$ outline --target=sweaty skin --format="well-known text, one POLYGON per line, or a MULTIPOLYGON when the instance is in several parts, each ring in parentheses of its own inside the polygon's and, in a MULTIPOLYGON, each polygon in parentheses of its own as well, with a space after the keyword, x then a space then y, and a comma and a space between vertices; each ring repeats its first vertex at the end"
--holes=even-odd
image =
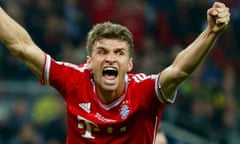
POLYGON ((90 69, 92 70, 96 87, 97 92, 99 95, 101 100, 106 103, 121 95, 121 94, 124 90, 125 86, 125 75, 127 72, 132 70, 133 64, 132 59, 129 55, 128 49, 128 45, 125 41, 118 39, 104 39, 104 38, 100 40, 95 42, 93 49, 92 55, 87 57, 87 62, 90 69), (117 76, 115 76, 103 75, 103 70, 106 69, 113 69, 117 71, 117 76), (108 95, 108 97, 105 96, 108 95))

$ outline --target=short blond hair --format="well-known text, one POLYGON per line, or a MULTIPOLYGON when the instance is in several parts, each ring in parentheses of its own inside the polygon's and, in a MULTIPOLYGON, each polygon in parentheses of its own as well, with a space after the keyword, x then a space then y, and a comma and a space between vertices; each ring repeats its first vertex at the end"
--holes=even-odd
POLYGON ((115 38, 120 39, 127 42, 128 46, 129 46, 128 51, 129 49, 129 56, 132 57, 133 53, 133 48, 134 46, 133 41, 132 34, 128 29, 128 28, 119 24, 115 24, 110 22, 103 22, 105 23, 96 24, 89 32, 87 38, 87 47, 86 45, 88 55, 91 55, 93 50, 93 46, 96 41, 101 39, 102 38, 115 38))

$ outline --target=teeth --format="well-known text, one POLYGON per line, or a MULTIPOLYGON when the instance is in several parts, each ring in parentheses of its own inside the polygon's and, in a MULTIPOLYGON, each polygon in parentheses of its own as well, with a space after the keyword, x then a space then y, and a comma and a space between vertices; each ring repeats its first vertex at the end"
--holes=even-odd
POLYGON ((116 69, 112 67, 108 67, 104 68, 104 71, 108 70, 112 70, 116 71, 116 69))
POLYGON ((117 76, 118 74, 118 72, 116 68, 112 67, 105 67, 102 74, 104 75, 108 75, 117 76))

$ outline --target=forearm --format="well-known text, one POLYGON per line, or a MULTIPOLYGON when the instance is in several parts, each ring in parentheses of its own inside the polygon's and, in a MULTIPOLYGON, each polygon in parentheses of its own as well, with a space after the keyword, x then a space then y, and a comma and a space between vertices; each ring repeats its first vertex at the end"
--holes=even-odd
POLYGON ((11 53, 21 59, 32 71, 38 78, 41 78, 43 66, 44 66, 45 53, 33 42, 30 36, 25 29, 14 20, 1 8, 0 9, 0 41, 9 49, 11 53))
POLYGON ((24 28, 16 22, 1 8, 0 9, 0 39, 3 44, 15 55, 16 55, 20 56, 25 50, 24 50, 27 46, 24 45, 33 45, 33 43, 30 37, 24 28))
POLYGON ((206 29, 204 30, 194 42, 189 45, 188 47, 178 54, 172 65, 174 67, 180 71, 179 75, 180 74, 182 74, 181 78, 182 77, 186 77, 192 73, 196 68, 204 59, 212 48, 219 34, 211 32, 210 30, 206 29))
POLYGON ((172 64, 161 72, 161 76, 159 81, 162 87, 162 90, 167 98, 172 97, 174 93, 177 89, 181 83, 183 81, 191 74, 204 59, 212 48, 217 39, 221 34, 227 27, 229 23, 230 19, 230 15, 229 8, 224 5, 224 4, 219 2, 215 2, 212 7, 207 10, 207 18, 208 24, 206 28, 198 37, 195 41, 194 41, 186 48, 179 53, 172 64))
POLYGON ((176 90, 182 81, 184 81, 197 67, 204 59, 212 48, 219 34, 214 33, 210 33, 207 28, 206 30, 201 33, 195 41, 191 43, 188 47, 181 51, 176 57, 173 63, 163 71, 162 71, 160 79, 160 83, 163 88, 162 89, 164 93, 166 98, 169 98, 173 96, 176 90))

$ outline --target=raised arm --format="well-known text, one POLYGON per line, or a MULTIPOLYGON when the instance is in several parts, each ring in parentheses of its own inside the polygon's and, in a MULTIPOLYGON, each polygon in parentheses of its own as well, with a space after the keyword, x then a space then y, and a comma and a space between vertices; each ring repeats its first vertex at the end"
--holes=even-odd
POLYGON ((213 46, 216 40, 227 27, 230 20, 230 16, 229 9, 224 4, 219 2, 215 2, 211 8, 207 10, 207 16, 208 24, 206 28, 198 37, 195 41, 194 41, 186 48, 179 53, 172 64, 164 70, 162 71, 159 82, 160 82, 162 89, 163 92, 166 98, 171 98, 181 83, 183 81, 189 76, 204 59, 207 55, 213 46))
POLYGON ((39 78, 41 77, 44 64, 45 54, 32 40, 26 30, 15 21, 1 8, 0 9, 0 40, 10 51, 14 56, 18 57, 22 60, 23 60, 26 65, 32 70, 35 75, 39 78))

